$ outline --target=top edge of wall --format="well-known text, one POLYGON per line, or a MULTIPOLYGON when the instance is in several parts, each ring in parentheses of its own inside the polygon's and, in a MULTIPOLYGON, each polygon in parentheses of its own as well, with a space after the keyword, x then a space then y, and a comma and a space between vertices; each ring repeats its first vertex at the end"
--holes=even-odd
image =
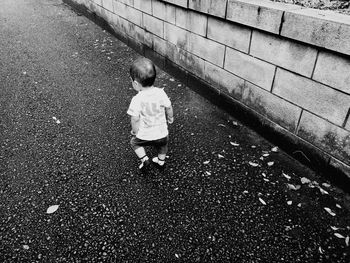
POLYGON ((350 55, 350 15, 346 15, 327 10, 321 10, 306 8, 296 5, 273 2, 268 0, 159 0, 159 1, 204 13, 230 21, 268 32, 330 50, 348 55, 350 55))

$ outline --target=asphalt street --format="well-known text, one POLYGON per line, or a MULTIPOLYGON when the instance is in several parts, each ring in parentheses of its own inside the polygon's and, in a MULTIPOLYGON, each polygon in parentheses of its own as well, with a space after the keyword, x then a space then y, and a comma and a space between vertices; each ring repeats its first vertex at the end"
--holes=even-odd
MULTIPOLYGON (((128 73, 130 63, 140 55, 105 31, 58 0, 1 0, 0 5, 0 262, 350 262, 350 196, 320 176, 294 160, 282 151, 217 107, 213 105, 172 77, 159 70, 156 85, 164 88, 172 101, 175 113, 175 122, 170 127, 170 147, 165 171, 160 171, 153 167, 147 175, 139 172, 137 159, 129 145, 131 126, 126 112, 133 93, 128 73)), ((149 148, 150 157, 155 153, 149 148)))

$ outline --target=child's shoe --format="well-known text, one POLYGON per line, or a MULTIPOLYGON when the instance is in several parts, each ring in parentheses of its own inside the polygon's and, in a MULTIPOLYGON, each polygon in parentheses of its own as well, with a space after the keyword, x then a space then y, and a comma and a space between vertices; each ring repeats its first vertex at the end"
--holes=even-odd
POLYGON ((152 158, 152 161, 158 168, 163 169, 164 169, 165 165, 165 160, 162 160, 157 157, 153 157, 155 158, 152 158))
POLYGON ((146 156, 142 158, 141 159, 141 165, 140 163, 139 168, 140 170, 144 170, 150 165, 150 161, 148 157, 146 156))

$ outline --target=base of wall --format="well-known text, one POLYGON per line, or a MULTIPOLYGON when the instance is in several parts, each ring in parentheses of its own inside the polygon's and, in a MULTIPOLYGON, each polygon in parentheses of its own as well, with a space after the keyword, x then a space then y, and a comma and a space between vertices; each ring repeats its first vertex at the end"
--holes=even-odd
POLYGON ((291 133, 280 126, 272 122, 262 115, 246 106, 237 100, 221 92, 206 82, 200 79, 166 58, 157 53, 145 45, 140 43, 117 32, 102 18, 82 4, 78 4, 71 0, 62 0, 78 12, 84 15, 98 25, 132 48, 141 55, 150 59, 160 68, 176 78, 184 84, 216 105, 226 111, 244 124, 252 128, 262 136, 271 142, 277 145, 284 151, 298 161, 307 166, 345 191, 350 193, 350 171, 342 166, 321 150, 291 133))

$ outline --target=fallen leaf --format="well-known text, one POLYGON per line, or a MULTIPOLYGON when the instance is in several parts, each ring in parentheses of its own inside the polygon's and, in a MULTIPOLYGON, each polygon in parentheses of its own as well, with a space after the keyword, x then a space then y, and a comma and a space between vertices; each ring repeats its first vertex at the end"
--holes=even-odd
POLYGON ((238 126, 238 122, 234 121, 232 121, 232 123, 234 126, 238 126))
POLYGON ((289 205, 292 205, 292 201, 287 201, 288 206, 289 205))
POLYGON ((269 182, 270 180, 266 178, 263 178, 264 181, 269 182))
POLYGON ((207 160, 209 161, 204 161, 203 164, 207 164, 211 161, 207 160))
POLYGON ((320 192, 323 194, 327 194, 328 196, 329 193, 320 187, 319 188, 320 192))
POLYGON ((343 208, 338 204, 336 204, 336 207, 340 209, 343 208))
POLYGON ((301 183, 304 184, 312 183, 311 182, 311 180, 307 179, 309 178, 303 177, 301 179, 301 183))
POLYGON ((250 161, 249 164, 254 167, 256 167, 260 164, 255 163, 250 161))
POLYGON ((218 126, 227 127, 223 124, 218 124, 218 126))
POLYGON ((284 177, 288 179, 289 180, 292 178, 288 175, 284 173, 282 173, 284 177))
POLYGON ((324 251, 323 250, 320 246, 319 249, 318 249, 321 254, 323 254, 324 251))
POLYGON ((327 183, 322 183, 323 186, 327 188, 329 188, 331 185, 327 183))
POLYGON ((50 206, 47 210, 48 215, 49 214, 53 213, 58 209, 59 205, 52 205, 54 206, 50 206))
POLYGON ((303 205, 300 203, 296 206, 301 207, 303 205))
POLYGON ((207 171, 206 172, 207 175, 211 175, 211 173, 207 171))
POLYGON ((266 202, 262 199, 259 197, 259 201, 264 205, 266 205, 266 202))
POLYGON ((270 150, 273 152, 277 152, 278 151, 278 147, 274 147, 270 150))
POLYGON ((171 80, 172 82, 176 80, 174 78, 170 78, 170 82, 171 80))
POLYGON ((342 235, 338 233, 334 233, 335 236, 339 238, 345 239, 346 238, 342 235))
POLYGON ((350 242, 349 238, 350 239, 348 235, 345 239, 346 246, 349 246, 349 240, 350 242))
POLYGON ((267 165, 269 166, 273 166, 274 164, 274 162, 268 162, 267 165))
POLYGON ((220 154, 218 154, 218 158, 224 158, 224 156, 220 154))
POLYGON ((331 229, 335 231, 340 229, 338 227, 330 226, 331 229))
POLYGON ((248 194, 248 191, 246 190, 242 192, 245 194, 248 194))
POLYGON ((27 250, 29 249, 29 246, 27 245, 23 245, 23 248, 27 250))
POLYGON ((252 145, 251 148, 256 148, 256 146, 254 145, 252 145))
POLYGON ((56 117, 52 117, 53 119, 54 120, 55 120, 57 124, 60 124, 61 123, 60 120, 59 121, 56 117))
POLYGON ((336 215, 330 208, 326 207, 323 208, 331 215, 334 216, 336 215))
POLYGON ((270 154, 267 153, 263 154, 263 157, 268 157, 269 155, 270 154))
POLYGON ((175 253, 175 257, 177 258, 181 257, 179 255, 175 253))
POLYGON ((292 190, 298 190, 302 187, 299 185, 287 184, 287 187, 292 190))
POLYGON ((176 191, 180 188, 177 187, 173 189, 175 190, 176 191))
POLYGON ((239 147, 239 144, 234 142, 230 142, 230 144, 237 147, 238 145, 239 147))

